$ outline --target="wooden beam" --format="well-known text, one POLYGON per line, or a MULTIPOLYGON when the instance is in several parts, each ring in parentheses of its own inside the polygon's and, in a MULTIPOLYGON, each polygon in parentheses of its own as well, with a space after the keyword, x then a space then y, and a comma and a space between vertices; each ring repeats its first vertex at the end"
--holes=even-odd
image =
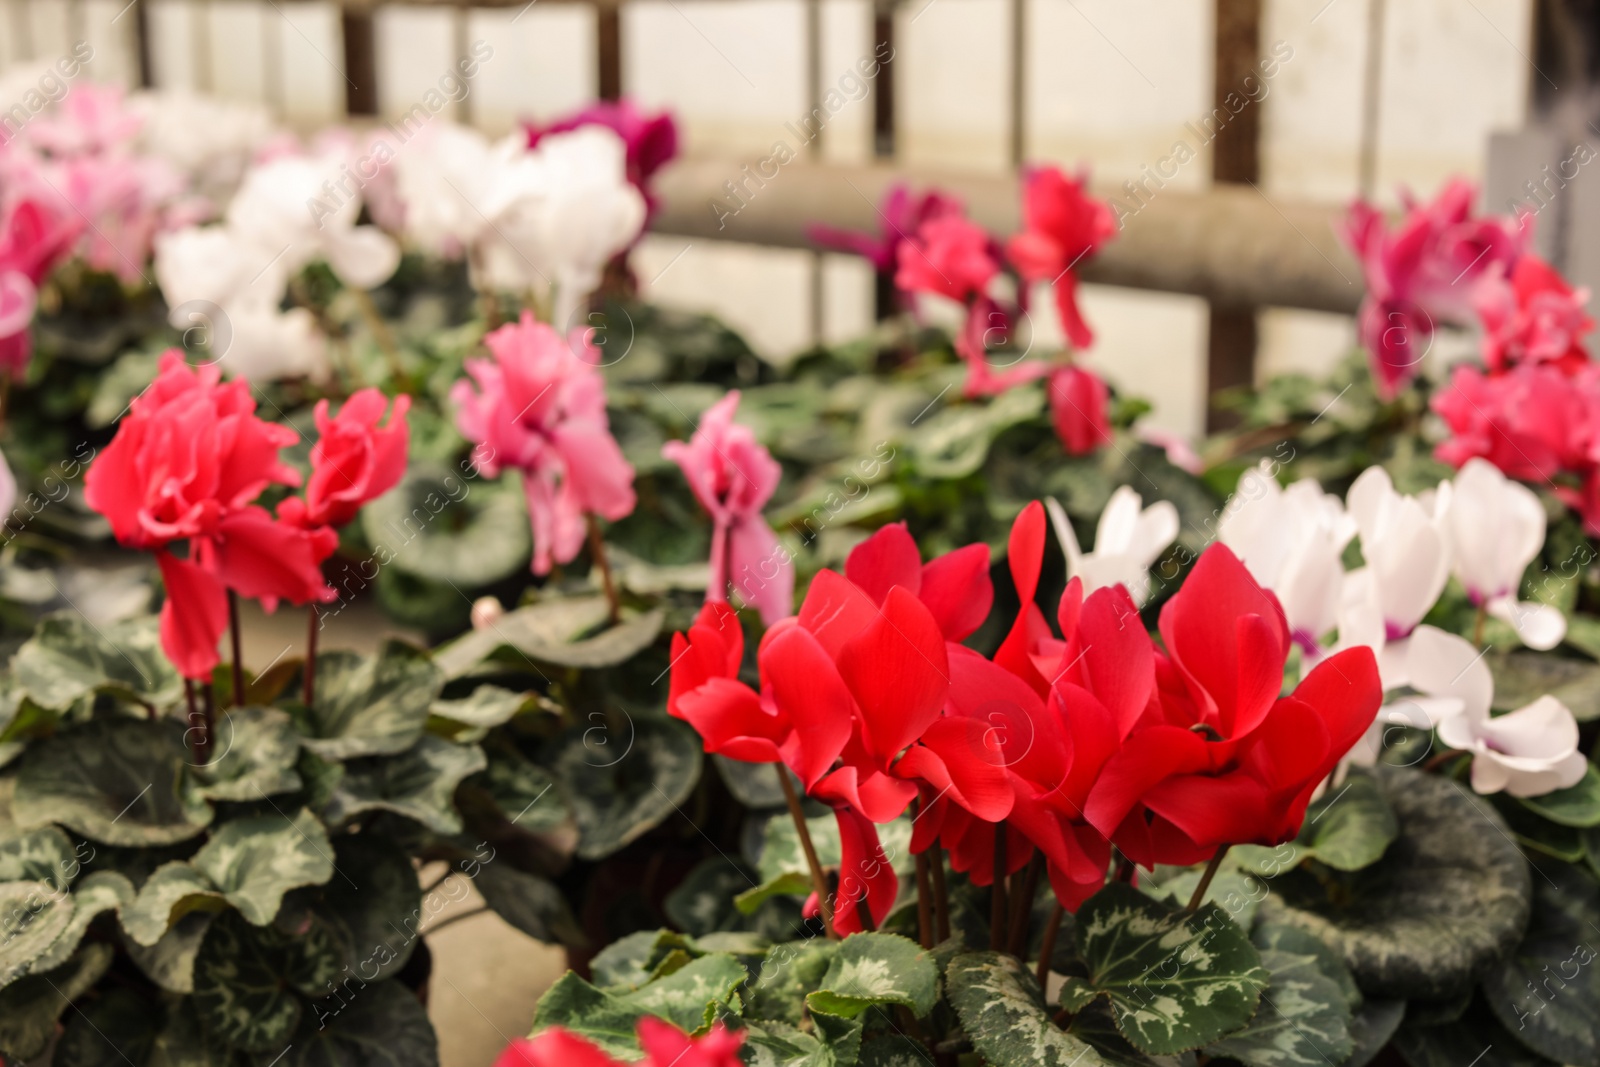
POLYGON ((374 17, 370 10, 346 6, 341 13, 346 103, 346 114, 354 116, 374 116, 378 114, 378 93, 374 17))

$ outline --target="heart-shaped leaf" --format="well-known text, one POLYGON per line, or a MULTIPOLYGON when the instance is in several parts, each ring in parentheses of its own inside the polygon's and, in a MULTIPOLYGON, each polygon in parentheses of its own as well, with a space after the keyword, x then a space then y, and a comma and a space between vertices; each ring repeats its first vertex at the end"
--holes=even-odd
POLYGON ((156 618, 147 615, 123 622, 97 626, 75 610, 45 617, 17 653, 12 664, 17 686, 41 707, 62 710, 89 693, 100 690, 112 691, 157 708, 176 701, 182 692, 181 678, 161 650, 156 618))
POLYGON ((240 1049, 278 1054, 292 1041, 305 1010, 301 996, 326 995, 341 976, 342 953, 325 926, 314 924, 305 933, 290 937, 271 927, 254 927, 236 911, 227 911, 211 923, 194 962, 194 1002, 206 1029, 240 1049))
POLYGON ((597 669, 619 665, 650 645, 659 634, 665 615, 660 609, 640 614, 626 614, 616 626, 604 627, 610 608, 604 596, 582 596, 542 601, 508 613, 486 628, 472 631, 436 651, 435 660, 450 679, 466 675, 501 648, 511 650, 507 657, 513 662, 526 662, 584 669, 597 669))
POLYGON ((325 759, 342 760, 366 756, 398 754, 410 748, 422 735, 430 709, 443 683, 443 676, 426 652, 401 642, 387 640, 375 657, 340 651, 321 654, 317 657, 315 702, 313 708, 301 710, 305 747, 325 759))
POLYGON ((693 960, 664 977, 658 978, 630 992, 618 994, 599 989, 569 971, 547 991, 536 1006, 532 1029, 536 1032, 548 1026, 560 1026, 587 1039, 614 1056, 628 1060, 637 1059, 640 1053, 635 1034, 637 1020, 645 1014, 664 1018, 691 1035, 704 1033, 711 1025, 720 1009, 724 1011, 749 974, 735 956, 713 953, 693 960))
POLYGON ((1044 409, 1044 394, 1037 386, 1020 386, 998 395, 986 403, 950 405, 922 420, 907 442, 910 457, 919 472, 929 478, 945 480, 962 478, 977 472, 987 459, 991 444, 1006 429, 1037 416, 1044 409))
POLYGON ((361 512, 362 528, 379 558, 410 574, 467 589, 481 588, 525 569, 532 549, 526 507, 515 476, 498 481, 471 479, 445 465, 422 461, 413 463, 399 487, 369 503, 361 512))
POLYGON ((370 981, 394 976, 406 963, 416 946, 422 914, 422 895, 416 872, 404 851, 388 839, 373 834, 345 834, 334 839, 335 876, 323 886, 316 910, 340 930, 349 948, 348 971, 370 981))
POLYGON ((753 880, 751 874, 741 863, 720 856, 709 858, 698 864, 664 900, 664 910, 673 924, 694 936, 703 936, 719 930, 741 929, 741 916, 734 906, 734 898, 743 890, 750 890, 753 880))
POLYGON ((270 796, 299 789, 302 783, 294 768, 300 752, 300 739, 288 714, 280 709, 267 707, 244 707, 233 709, 217 721, 214 754, 205 765, 194 769, 199 794, 213 801, 252 802, 270 796))
POLYGON ((759 975, 748 991, 746 1014, 755 1018, 785 1022, 798 1027, 804 1021, 805 994, 825 987, 823 981, 841 942, 820 938, 773 945, 763 961, 759 975))
POLYGON ((333 850, 323 826, 308 810, 302 809, 292 818, 279 812, 233 820, 220 826, 190 861, 248 921, 259 926, 272 922, 286 892, 301 886, 325 884, 334 874, 333 850))
POLYGON ((1515 948, 1485 975, 1482 987, 1491 1010, 1522 1044, 1558 1062, 1572 1064, 1600 1064, 1600 970, 1593 947, 1600 927, 1600 884, 1584 869, 1564 864, 1541 862, 1533 881, 1533 907, 1527 930, 1515 948))
POLYGON ((90 925, 97 916, 109 911, 118 911, 133 901, 135 892, 132 884, 127 877, 116 871, 103 870, 90 873, 75 885, 72 892, 73 909, 70 922, 47 950, 30 965, 30 973, 52 970, 65 964, 78 949, 90 925))
POLYGON ((1580 722, 1600 717, 1600 664, 1528 650, 1519 649, 1511 652, 1491 652, 1484 657, 1494 677, 1494 707, 1507 712, 1523 707, 1545 695, 1553 695, 1569 708, 1580 722))
POLYGON ((920 1019, 931 1012, 939 991, 939 971, 928 952, 909 939, 892 934, 858 933, 844 939, 832 957, 819 988, 806 997, 806 1004, 814 1012, 822 1012, 846 1018, 855 1018, 873 1005, 894 1004, 909 1008, 920 1019))
POLYGON ((632 736, 616 742, 607 730, 603 746, 596 741, 598 726, 575 726, 552 742, 546 761, 576 821, 580 835, 578 854, 582 859, 599 859, 617 851, 675 813, 686 800, 699 778, 703 753, 697 734, 677 720, 650 719, 627 723, 632 736))
POLYGON ((169 930, 150 946, 141 945, 124 932, 123 947, 139 969, 159 987, 170 992, 188 995, 193 992, 193 973, 194 961, 206 932, 217 913, 209 911, 191 911, 176 921, 169 930))
POLYGON ((442 835, 460 833, 463 824, 453 801, 456 788, 467 777, 484 769, 487 761, 478 745, 460 745, 426 734, 409 750, 397 756, 361 759, 349 762, 324 812, 331 823, 340 824, 367 811, 389 811, 414 820, 442 835))
POLYGON ((1088 968, 1088 982, 1112 1002, 1118 1027, 1131 1043, 1146 1053, 1173 1054, 1199 1047, 1243 1026, 1253 1017, 1269 975, 1245 933, 1215 904, 1204 905, 1193 915, 1184 915, 1177 907, 1154 900, 1126 884, 1112 883, 1090 898, 1077 913, 1075 934, 1079 955, 1088 968))
POLYGON ((196 792, 186 769, 188 753, 183 744, 183 727, 174 721, 103 719, 31 746, 19 763, 12 815, 21 827, 59 824, 89 839, 109 845, 148 847, 184 841, 199 834, 212 820, 212 809, 196 792))
POLYGON ((511 867, 502 862, 485 864, 473 882, 488 905, 509 924, 536 940, 559 943, 571 947, 582 947, 586 941, 562 892, 547 879, 511 867))
POLYGON ((747 1027, 745 1041, 741 1051, 748 1067, 862 1067, 866 1062, 860 1057, 861 1023, 852 1022, 845 1038, 819 1036, 782 1023, 769 1021, 747 1027))
POLYGON ((0 989, 27 973, 36 961, 41 960, 71 924, 74 905, 70 894, 41 881, 0 882, 0 989))
POLYGON ((1492 1060, 1494 1067, 1555 1067, 1556 1062, 1539 1055, 1523 1044, 1499 1022, 1495 1014, 1479 1002, 1457 1019, 1446 1023, 1430 1025, 1420 1024, 1408 1017, 1395 1034, 1392 1045, 1412 1067, 1460 1067, 1489 1052, 1476 1067, 1485 1067, 1492 1060))
POLYGON ((435 700, 429 709, 431 715, 479 729, 497 726, 509 721, 526 703, 528 694, 511 691, 494 685, 479 685, 465 698, 435 700))
POLYGON ((426 1011, 413 992, 394 979, 359 986, 359 992, 347 999, 332 997, 310 1004, 278 1067, 438 1067, 438 1041, 426 1011))
POLYGON ((51 826, 31 831, 19 831, 10 836, 0 836, 0 882, 28 880, 48 882, 63 889, 75 878, 81 865, 71 840, 60 830, 51 826))
POLYGON ((1302 869, 1273 880, 1273 892, 1262 905, 1261 918, 1305 929, 1340 954, 1364 991, 1371 996, 1443 1000, 1467 987, 1482 970, 1515 946, 1528 922, 1531 888, 1528 865, 1493 806, 1446 779, 1409 769, 1380 767, 1377 782, 1399 821, 1400 833, 1379 862, 1352 874, 1332 889, 1302 869))
POLYGON ((1579 782, 1568 788, 1547 793, 1540 796, 1518 798, 1523 806, 1546 819, 1566 827, 1587 828, 1600 826, 1600 771, 1590 762, 1585 768, 1585 775, 1579 782))
POLYGON ((160 941, 177 920, 195 911, 221 911, 225 904, 222 894, 207 876, 186 861, 171 861, 158 868, 144 883, 133 902, 122 909, 120 917, 123 930, 136 944, 149 947, 160 941))
POLYGON ((114 956, 114 948, 105 944, 91 944, 55 969, 21 978, 0 990, 0 1053, 19 1063, 29 1062, 42 1053, 55 1033, 57 1021, 70 1003, 88 991, 108 969, 114 956))
POLYGON ((1043 996, 1034 978, 1016 958, 991 951, 958 955, 946 970, 947 994, 975 1048, 989 1064, 1002 1067, 1102 1067, 1105 1061, 1085 1041, 1059 1028, 1045 1009, 1043 996))
MULTIPOLYGON (((1326 1067, 1327 1062, 1340 1063, 1355 1049, 1350 1033, 1351 1011, 1339 982, 1324 971, 1327 962, 1312 955, 1304 955, 1268 948, 1262 950, 1262 962, 1271 976, 1268 988, 1261 993, 1261 1009, 1245 1027, 1206 1047, 1209 1055, 1233 1058, 1252 1067, 1326 1067)), ((1343 964, 1332 961, 1342 972, 1343 964)))

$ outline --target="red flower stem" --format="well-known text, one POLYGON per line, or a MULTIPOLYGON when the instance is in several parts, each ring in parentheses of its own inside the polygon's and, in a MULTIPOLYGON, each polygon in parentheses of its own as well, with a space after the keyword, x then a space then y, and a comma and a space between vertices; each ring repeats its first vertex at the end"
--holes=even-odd
POLYGON ((915 856, 918 900, 918 920, 919 942, 924 948, 934 948, 933 931, 931 866, 928 855, 925 851, 915 856))
POLYGON ((1446 749, 1436 754, 1423 764, 1422 768, 1423 772, 1436 772, 1453 759, 1459 756, 1468 754, 1462 750, 1446 749))
POLYGON ((1047 982, 1051 969, 1051 963, 1064 915, 1064 906, 1057 900, 1054 904, 1050 917, 1045 927, 1040 956, 1036 971, 1036 975, 1042 992, 1047 990, 1047 982))
MULTIPOLYGON (((194 729, 196 725, 202 723, 197 706, 194 680, 186 677, 184 681, 187 710, 187 729, 194 729)), ((193 744, 193 758, 197 764, 204 762, 204 745, 205 739, 203 733, 193 744)))
POLYGON ((867 894, 864 892, 856 898, 855 904, 858 920, 864 932, 873 932, 876 928, 867 894))
POLYGON ((308 708, 313 706, 318 633, 320 628, 320 617, 317 604, 313 601, 309 605, 309 621, 306 657, 303 672, 303 702, 308 708))
POLYGON ((1229 845, 1223 843, 1217 850, 1209 862, 1184 912, 1186 916, 1194 914, 1200 906, 1208 889, 1218 870, 1222 861, 1228 850, 1229 845))
POLYGON ((228 593, 229 615, 229 623, 232 658, 232 698, 234 706, 242 706, 245 702, 245 691, 241 648, 242 644, 238 599, 237 594, 230 589, 228 593))
POLYGON ((936 943, 942 943, 951 937, 949 902, 945 876, 944 849, 936 842, 928 849, 934 892, 936 935, 936 943))
POLYGON ((839 933, 834 929, 832 907, 825 878, 797 795, 782 763, 775 763, 774 767, 781 784, 787 805, 799 837, 806 858, 827 936, 831 939, 839 939, 839 933))
POLYGON ((1023 879, 1021 890, 1011 902, 1011 919, 1008 940, 1008 952, 1025 960, 1027 932, 1039 879, 1045 861, 1043 851, 1036 851, 1030 862, 1023 879))
POLYGON ((586 518, 589 532, 589 542, 593 561, 600 571, 604 590, 609 606, 608 620, 611 625, 616 625, 620 619, 620 604, 611 569, 597 518, 592 514, 587 514, 586 518))
POLYGON ((990 949, 998 952, 1005 950, 1005 939, 1008 932, 1008 916, 1006 886, 1007 855, 1005 825, 1001 823, 995 827, 992 889, 991 893, 990 940, 990 949))
POLYGON ((1115 877, 1117 882, 1133 885, 1135 873, 1135 864, 1125 855, 1119 853, 1115 877))
POLYGON ((204 749, 203 756, 197 761, 203 765, 209 763, 215 730, 215 701, 214 686, 208 683, 201 689, 204 708, 202 742, 204 749))

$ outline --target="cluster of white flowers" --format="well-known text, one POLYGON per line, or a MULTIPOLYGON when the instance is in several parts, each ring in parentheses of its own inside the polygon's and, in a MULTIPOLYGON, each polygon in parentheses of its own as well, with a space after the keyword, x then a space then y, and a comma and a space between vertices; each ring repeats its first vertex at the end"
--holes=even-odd
POLYGON ((1221 521, 1219 537, 1280 600, 1293 637, 1311 663, 1336 650, 1363 645, 1374 649, 1385 689, 1394 694, 1351 762, 1372 763, 1384 725, 1436 727, 1444 744, 1473 753, 1472 783, 1479 792, 1532 796, 1576 784, 1587 763, 1577 750, 1578 729, 1570 710, 1548 695, 1508 715, 1490 718, 1494 682, 1481 652, 1465 639, 1422 623, 1453 574, 1484 613, 1507 622, 1525 645, 1542 650, 1553 648, 1565 635, 1565 618, 1554 607, 1516 600, 1523 573, 1544 546, 1546 515, 1536 495, 1482 459, 1473 459, 1451 480, 1415 497, 1398 493, 1385 470, 1373 466, 1357 478, 1343 504, 1309 478, 1280 489, 1266 464, 1248 473, 1221 521), (1341 559, 1354 538, 1365 565, 1346 572, 1341 559))

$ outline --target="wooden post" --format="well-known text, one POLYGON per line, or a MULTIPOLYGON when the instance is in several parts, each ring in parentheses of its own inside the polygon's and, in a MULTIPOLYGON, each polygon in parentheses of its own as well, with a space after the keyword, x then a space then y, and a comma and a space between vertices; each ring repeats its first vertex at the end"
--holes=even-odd
MULTIPOLYGON (((895 68, 893 64, 895 31, 895 9, 891 3, 879 2, 873 7, 873 55, 881 62, 873 88, 873 154, 878 160, 893 160, 896 150, 895 93, 895 68)), ((879 322, 900 313, 900 305, 893 279, 893 268, 891 264, 890 271, 876 273, 874 288, 874 316, 879 322)))
MULTIPOLYGON (((1212 179, 1219 183, 1259 183, 1260 175, 1259 155, 1262 102, 1249 100, 1244 80, 1248 76, 1259 82, 1260 32, 1263 0, 1215 0, 1213 115, 1227 116, 1212 142, 1212 179), (1240 99, 1247 102, 1235 111, 1240 99)), ((1224 429, 1235 420, 1228 413, 1216 411, 1209 398, 1220 390, 1253 383, 1257 338, 1256 308, 1211 304, 1209 311, 1207 370, 1207 431, 1224 429)))
POLYGON ((620 12, 620 3, 615 0, 602 0, 596 6, 597 30, 597 95, 601 100, 616 101, 622 97, 622 54, 620 12))
POLYGON ((378 114, 378 101, 374 20, 371 10, 346 7, 341 12, 347 114, 353 116, 371 116, 378 114))

